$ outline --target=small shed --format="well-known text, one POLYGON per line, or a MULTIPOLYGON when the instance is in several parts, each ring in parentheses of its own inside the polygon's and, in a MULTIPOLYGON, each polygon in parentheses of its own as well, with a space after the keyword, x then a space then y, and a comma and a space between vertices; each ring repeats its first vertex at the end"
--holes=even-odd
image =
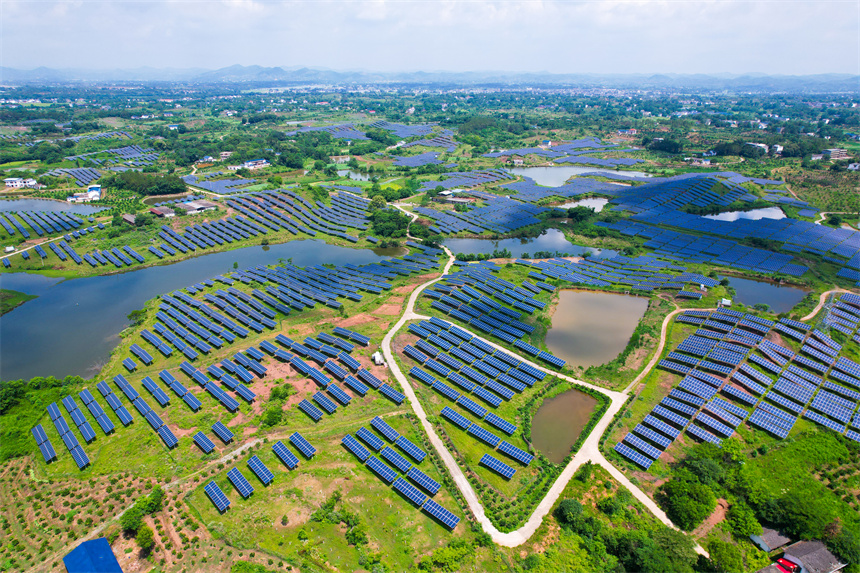
POLYGON ((133 226, 136 224, 136 219, 135 215, 129 214, 123 214, 121 218, 123 222, 127 223, 133 226))
POLYGON ((121 568, 106 538, 103 537, 83 542, 62 559, 67 573, 123 573, 121 568))
POLYGON ((750 537, 751 541, 766 553, 769 553, 784 546, 792 540, 775 529, 764 527, 760 535, 751 535, 750 537))

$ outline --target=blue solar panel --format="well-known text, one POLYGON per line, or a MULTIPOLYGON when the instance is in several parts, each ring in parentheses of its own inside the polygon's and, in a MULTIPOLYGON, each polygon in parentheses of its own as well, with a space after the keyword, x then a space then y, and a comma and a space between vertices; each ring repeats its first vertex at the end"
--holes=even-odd
POLYGON ((401 393, 395 390, 387 384, 381 384, 378 388, 381 394, 388 398, 394 402, 399 405, 405 400, 405 396, 401 393))
POLYGON ((406 474, 408 479, 409 479, 431 495, 435 495, 441 487, 439 483, 434 480, 413 466, 406 474))
POLYGON ((253 455, 247 462, 247 465, 263 484, 267 485, 273 481, 274 477, 273 473, 267 468, 257 455, 253 455))
POLYGON ((204 453, 209 453, 214 450, 215 447, 213 442, 201 431, 199 431, 194 435, 193 440, 204 453))
POLYGON ((406 438, 401 436, 394 444, 402 450, 419 464, 428 454, 422 450, 409 440, 406 438))
POLYGON ((305 398, 299 402, 298 407, 301 410, 309 416, 315 421, 319 421, 322 417, 322 412, 315 406, 309 402, 305 398))
POLYGON ((230 502, 226 497, 221 489, 214 481, 210 481, 204 488, 204 491, 213 503, 218 511, 221 512, 225 511, 229 506, 230 502))
POLYGON ((370 452, 350 434, 346 434, 342 440, 342 444, 363 462, 370 456, 370 452))
POLYGON ((289 469, 293 469, 298 466, 299 462, 298 458, 290 451, 287 448, 280 440, 273 445, 272 450, 278 457, 289 469))
POLYGON ((507 479, 511 479, 516 471, 514 469, 488 454, 484 454, 479 463, 497 473, 507 479))
POLYGON ((459 522, 460 518, 455 515, 432 500, 429 500, 423 505, 422 509, 435 518, 448 528, 452 530, 456 527, 459 522))
POLYGON ((302 436, 298 432, 295 432, 289 437, 289 441, 307 458, 311 458, 316 453, 316 449, 302 436))
POLYGON ((502 440, 498 447, 499 451, 524 464, 525 465, 529 465, 534 458, 534 455, 528 453, 504 440, 502 440))
POLYGON ((493 447, 497 446, 502 439, 476 424, 472 424, 467 430, 468 433, 485 442, 493 447))
POLYGON ((385 446, 381 451, 380 454, 384 459, 392 464, 400 470, 400 471, 405 473, 412 465, 411 463, 389 446, 385 446))
POLYGON ((157 431, 157 432, 164 442, 166 446, 170 449, 178 445, 178 440, 170 429, 167 425, 162 425, 157 431))
POLYGON ((400 438, 400 434, 384 421, 381 417, 377 416, 371 420, 371 426, 375 429, 387 439, 391 442, 396 442, 400 438))
POLYGON ((234 435, 222 422, 218 421, 211 428, 214 433, 225 443, 229 443, 233 439, 234 435))
POLYGON ((360 427, 356 432, 356 436, 369 446, 375 451, 378 451, 384 447, 385 443, 378 437, 369 430, 364 427, 360 427))
POLYGON ((427 496, 409 483, 401 477, 398 477, 393 484, 393 488, 419 507, 422 506, 427 499, 427 496))
POLYGON ((366 465, 384 481, 389 484, 397 477, 397 473, 383 462, 377 458, 372 456, 367 459, 366 465))

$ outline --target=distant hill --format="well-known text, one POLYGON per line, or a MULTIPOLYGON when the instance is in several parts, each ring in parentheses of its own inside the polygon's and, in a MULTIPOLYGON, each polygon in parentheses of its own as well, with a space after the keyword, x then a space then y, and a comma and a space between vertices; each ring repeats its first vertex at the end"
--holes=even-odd
POLYGON ((317 84, 342 85, 367 84, 523 86, 611 87, 658 90, 781 92, 835 92, 860 93, 860 76, 847 74, 823 74, 799 76, 752 74, 556 74, 545 72, 530 73, 490 71, 456 72, 435 71, 393 72, 343 71, 303 67, 292 68, 234 65, 214 70, 187 68, 156 68, 112 69, 108 70, 39 68, 28 70, 0 67, 0 84, 11 85, 39 84, 173 82, 196 84, 250 84, 262 86, 317 84))

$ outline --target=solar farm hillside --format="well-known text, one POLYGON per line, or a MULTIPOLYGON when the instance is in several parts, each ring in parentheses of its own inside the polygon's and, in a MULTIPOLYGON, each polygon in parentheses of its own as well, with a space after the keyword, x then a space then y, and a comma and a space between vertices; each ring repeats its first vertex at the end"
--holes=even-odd
POLYGON ((860 571, 860 217, 855 101, 837 93, 821 105, 798 95, 681 97, 656 94, 437 89, 427 91, 296 88, 291 94, 209 86, 162 86, 131 97, 112 87, 84 94, 69 108, 59 87, 43 106, 6 107, 0 121, 0 166, 7 184, 0 197, 0 295, 0 571, 64 571, 63 557, 85 540, 106 537, 123 570, 172 572, 393 571, 760 571, 783 556, 783 550, 765 551, 754 540, 775 531, 790 541, 815 540, 848 571, 860 571))

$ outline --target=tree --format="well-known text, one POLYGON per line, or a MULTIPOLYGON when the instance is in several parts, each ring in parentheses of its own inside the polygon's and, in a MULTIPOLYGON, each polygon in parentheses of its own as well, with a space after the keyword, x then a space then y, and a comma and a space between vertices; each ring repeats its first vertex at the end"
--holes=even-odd
POLYGON ((682 529, 688 531, 693 529, 712 512, 716 505, 716 498, 712 490, 702 483, 674 478, 660 486, 660 501, 670 519, 682 529))
POLYGON ((756 519, 753 510, 743 503, 735 503, 731 505, 728 513, 727 520, 733 534, 738 538, 745 538, 751 535, 757 535, 762 533, 762 526, 756 519))
POLYGON ((378 210, 386 208, 387 204, 383 195, 375 195, 371 201, 371 210, 378 210))
POLYGON ((139 529, 136 538, 137 543, 144 554, 150 553, 155 543, 153 530, 148 525, 142 525, 139 529))
POLYGON ((736 573, 745 569, 742 555, 737 546, 731 543, 718 540, 712 540, 707 547, 710 555, 709 560, 713 570, 717 573, 736 573))
POLYGON ((596 214, 593 208, 582 206, 579 206, 568 209, 568 217, 573 224, 579 224, 587 221, 596 214))
POLYGON ((572 499, 565 499, 560 503, 558 508, 556 511, 556 516, 559 521, 566 524, 574 524, 580 519, 583 509, 581 504, 578 500, 572 499))
POLYGON ((136 504, 124 513, 120 519, 120 524, 123 530, 134 535, 140 528, 142 523, 143 512, 139 506, 136 504))

